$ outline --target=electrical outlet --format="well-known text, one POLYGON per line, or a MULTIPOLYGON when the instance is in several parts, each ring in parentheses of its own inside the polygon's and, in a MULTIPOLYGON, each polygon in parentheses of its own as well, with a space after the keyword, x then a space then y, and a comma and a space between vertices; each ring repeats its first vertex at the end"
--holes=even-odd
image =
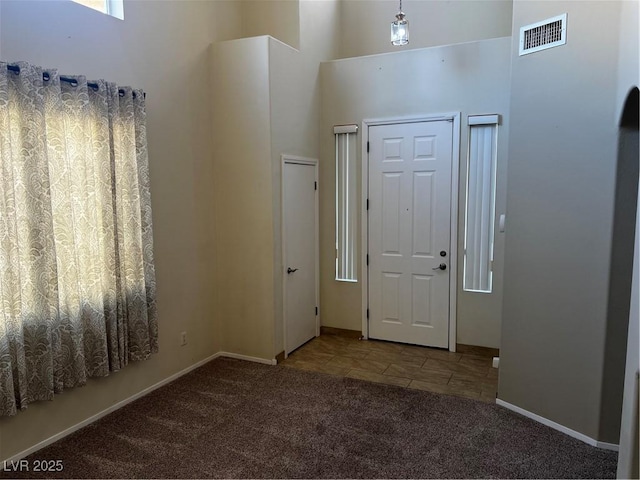
POLYGON ((181 332, 180 341, 181 342, 180 344, 181 346, 185 346, 187 343, 187 333, 188 332, 185 331, 181 332))

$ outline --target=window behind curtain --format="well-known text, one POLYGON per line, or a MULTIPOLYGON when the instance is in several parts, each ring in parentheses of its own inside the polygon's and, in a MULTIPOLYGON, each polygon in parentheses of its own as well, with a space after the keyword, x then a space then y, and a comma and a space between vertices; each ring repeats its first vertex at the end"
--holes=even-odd
POLYGON ((151 217, 144 92, 101 80, 89 81, 83 76, 66 76, 23 62, 9 65, 0 61, 0 415, 12 415, 36 400, 50 400, 65 389, 85 384, 90 377, 105 376, 126 366, 131 361, 146 359, 158 349, 151 217))

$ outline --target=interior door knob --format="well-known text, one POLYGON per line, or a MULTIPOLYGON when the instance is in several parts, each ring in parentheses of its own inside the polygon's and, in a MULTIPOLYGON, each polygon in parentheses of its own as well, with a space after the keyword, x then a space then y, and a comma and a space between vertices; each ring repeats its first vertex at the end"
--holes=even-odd
POLYGON ((432 270, 446 270, 447 267, 445 263, 442 263, 437 267, 432 268, 432 270))
POLYGON ((298 269, 297 268, 293 269, 290 267, 288 267, 287 272, 287 274, 290 274, 296 272, 298 269))

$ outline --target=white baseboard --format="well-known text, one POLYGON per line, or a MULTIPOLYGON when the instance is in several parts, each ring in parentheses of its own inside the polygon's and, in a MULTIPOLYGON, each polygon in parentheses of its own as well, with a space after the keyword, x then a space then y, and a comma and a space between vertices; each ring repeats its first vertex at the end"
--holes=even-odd
POLYGON ((224 357, 242 360, 269 365, 276 365, 277 363, 276 359, 266 359, 238 354, 227 352, 219 352, 213 357, 224 357))
POLYGON ((134 401, 169 383, 218 357, 226 357, 249 361, 257 363, 272 365, 276 365, 276 359, 270 360, 242 355, 226 352, 218 352, 182 370, 143 390, 82 421, 75 425, 64 430, 5 460, 0 459, 0 462, 16 462, 37 451, 63 438, 88 425, 134 401))
POLYGON ((581 433, 564 426, 546 418, 526 410, 497 398, 495 403, 497 404, 547 426, 559 431, 572 437, 582 441, 592 446, 617 452, 619 448, 618 444, 614 444, 598 441, 581 433))

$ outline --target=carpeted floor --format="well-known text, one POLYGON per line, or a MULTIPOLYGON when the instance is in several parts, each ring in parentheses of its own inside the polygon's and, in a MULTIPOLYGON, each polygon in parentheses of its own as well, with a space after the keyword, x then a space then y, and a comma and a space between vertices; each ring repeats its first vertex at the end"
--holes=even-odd
MULTIPOLYGON (((472 400, 316 373, 220 358, 29 457, 31 464, 36 460, 63 460, 64 471, 60 474, 49 472, 41 476, 55 478, 449 478, 614 478, 617 454, 597 449, 500 407, 472 400)), ((30 472, 22 477, 34 477, 30 472)))

